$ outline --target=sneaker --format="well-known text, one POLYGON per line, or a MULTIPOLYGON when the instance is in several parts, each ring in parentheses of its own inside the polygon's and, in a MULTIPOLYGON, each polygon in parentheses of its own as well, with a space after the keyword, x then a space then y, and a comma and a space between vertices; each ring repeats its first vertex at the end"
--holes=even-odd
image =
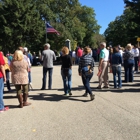
POLYGON ((101 89, 101 87, 99 86, 95 89, 101 89))
POLYGON ((0 110, 0 113, 4 112, 4 110, 0 110))
POLYGON ((0 110, 0 114, 1 113, 5 111, 9 110, 9 107, 4 107, 4 109, 2 110, 0 110))
POLYGON ((137 71, 132 72, 135 74, 136 72, 137 71))
POLYGON ((40 90, 45 90, 45 88, 41 88, 40 90))
POLYGON ((108 86, 104 86, 103 88, 110 88, 108 86))
POLYGON ((5 111, 9 110, 9 107, 4 107, 4 111, 5 111))
POLYGON ((90 95, 91 101, 95 99, 95 96, 96 95, 92 94, 90 95))
POLYGON ((71 96, 72 95, 71 90, 68 90, 69 95, 71 96))
POLYGON ((86 93, 85 93, 81 96, 86 97, 89 95, 86 93))
POLYGON ((69 96, 69 94, 67 93, 64 94, 65 96, 69 96))

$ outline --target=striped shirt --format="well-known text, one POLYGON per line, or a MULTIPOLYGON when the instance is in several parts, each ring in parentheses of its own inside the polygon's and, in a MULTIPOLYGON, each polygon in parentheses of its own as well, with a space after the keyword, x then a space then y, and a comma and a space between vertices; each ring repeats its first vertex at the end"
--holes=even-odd
POLYGON ((87 66, 91 66, 92 71, 93 70, 94 64, 94 60, 90 54, 87 54, 83 55, 80 59, 79 66, 78 70, 80 74, 81 72, 83 67, 87 66))

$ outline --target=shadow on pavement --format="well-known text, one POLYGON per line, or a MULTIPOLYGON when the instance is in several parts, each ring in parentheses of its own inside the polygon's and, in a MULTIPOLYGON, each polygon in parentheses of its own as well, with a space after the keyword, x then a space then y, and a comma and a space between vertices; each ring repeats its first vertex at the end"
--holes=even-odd
POLYGON ((19 109, 18 105, 5 105, 9 107, 9 109, 19 109))
MULTIPOLYGON (((83 96, 67 96, 55 94, 51 94, 41 93, 38 95, 29 95, 29 98, 32 100, 40 100, 53 101, 58 102, 64 100, 79 101, 84 102, 88 102, 91 100, 84 100, 75 98, 77 97, 81 97, 83 96)), ((84 97, 83 98, 87 99, 88 98, 84 97)))

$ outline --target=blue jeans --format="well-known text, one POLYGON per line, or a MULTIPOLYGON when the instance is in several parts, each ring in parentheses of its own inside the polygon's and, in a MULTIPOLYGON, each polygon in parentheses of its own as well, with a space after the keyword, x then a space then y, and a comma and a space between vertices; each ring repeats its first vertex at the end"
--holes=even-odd
POLYGON ((114 83, 114 88, 117 88, 117 84, 116 75, 118 75, 118 87, 121 88, 122 86, 121 73, 121 66, 112 66, 113 79, 114 83))
POLYGON ((63 82, 64 90, 65 94, 69 94, 67 93, 71 91, 71 87, 72 81, 71 83, 72 77, 72 71, 73 70, 69 69, 67 77, 63 72, 63 70, 61 70, 61 74, 63 82))
POLYGON ((3 96, 3 92, 4 84, 3 78, 0 78, 0 110, 3 110, 4 108, 3 96))
POLYGON ((28 72, 28 78, 30 84, 31 82, 31 71, 28 72))
POLYGON ((43 81, 42 85, 42 89, 46 89, 46 82, 47 72, 49 72, 48 86, 48 89, 51 89, 52 87, 52 78, 53 68, 47 68, 43 67, 43 76, 42 81, 43 81))
POLYGON ((138 70, 138 66, 139 58, 138 57, 134 57, 135 65, 135 69, 136 73, 138 70))
POLYGON ((134 64, 134 60, 125 60, 124 63, 125 77, 125 82, 133 82, 133 70, 134 64))
POLYGON ((90 83, 89 83, 93 75, 93 73, 89 74, 91 75, 85 75, 87 74, 82 73, 82 81, 86 91, 85 93, 93 94, 92 93, 90 86, 90 83))

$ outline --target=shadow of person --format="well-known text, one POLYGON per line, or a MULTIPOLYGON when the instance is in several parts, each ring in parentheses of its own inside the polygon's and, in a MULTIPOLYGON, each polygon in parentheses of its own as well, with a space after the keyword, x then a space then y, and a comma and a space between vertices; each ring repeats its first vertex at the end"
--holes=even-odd
POLYGON ((29 98, 32 100, 44 100, 54 102, 58 102, 64 100, 79 101, 84 102, 88 102, 91 100, 86 100, 80 99, 78 98, 83 96, 67 96, 55 94, 49 94, 41 93, 38 95, 29 95, 29 98))

